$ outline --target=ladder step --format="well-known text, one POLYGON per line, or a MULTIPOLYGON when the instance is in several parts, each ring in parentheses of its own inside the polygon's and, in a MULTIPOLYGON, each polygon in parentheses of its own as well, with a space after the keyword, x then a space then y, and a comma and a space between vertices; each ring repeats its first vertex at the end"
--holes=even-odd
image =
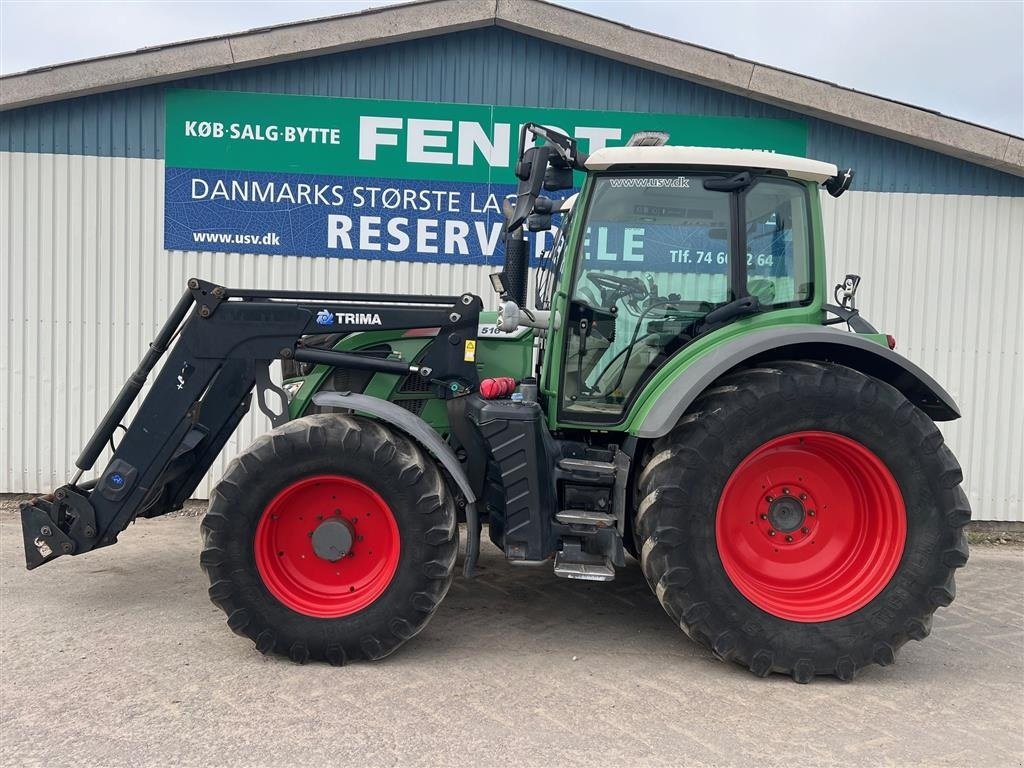
POLYGON ((569 525, 585 525, 600 528, 614 527, 617 523, 616 519, 613 515, 601 512, 585 510, 564 510, 556 513, 556 520, 561 523, 569 525))
POLYGON ((565 471, 587 475, 595 475, 605 477, 614 477, 616 470, 615 464, 609 462, 570 458, 563 458, 558 461, 558 467, 565 471))
POLYGON ((569 561, 563 558, 564 553, 560 552, 555 556, 554 572, 557 577, 590 581, 612 581, 615 576, 614 566, 606 558, 603 563, 596 562, 586 563, 569 561))

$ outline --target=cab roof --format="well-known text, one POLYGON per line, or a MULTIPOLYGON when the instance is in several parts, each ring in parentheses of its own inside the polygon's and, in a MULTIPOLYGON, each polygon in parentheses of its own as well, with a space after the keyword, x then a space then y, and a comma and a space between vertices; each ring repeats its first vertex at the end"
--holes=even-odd
POLYGON ((588 156, 585 165, 588 170, 595 171, 633 167, 655 170, 664 167, 694 167, 777 170, 785 172, 789 177, 821 183, 839 173, 836 165, 806 158, 759 150, 714 148, 685 146, 638 146, 634 147, 608 147, 596 150, 588 156))

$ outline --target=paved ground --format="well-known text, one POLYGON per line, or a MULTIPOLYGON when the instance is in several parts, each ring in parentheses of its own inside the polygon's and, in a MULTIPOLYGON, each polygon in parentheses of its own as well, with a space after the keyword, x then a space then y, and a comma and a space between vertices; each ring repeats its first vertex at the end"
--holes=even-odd
POLYGON ((587 585, 555 580, 548 568, 512 569, 487 545, 484 576, 469 584, 459 578, 425 632, 384 663, 334 668, 264 658, 226 628, 222 614, 208 602, 198 563, 198 518, 147 520, 126 532, 115 548, 53 563, 31 574, 24 570, 17 519, 10 512, 0 515, 0 765, 429 765, 544 765, 1018 766, 1024 764, 1024 554, 1019 547, 976 547, 968 567, 959 573, 959 597, 952 607, 938 613, 930 639, 906 647, 893 667, 872 669, 848 685, 826 678, 801 687, 784 678, 761 680, 712 658, 675 629, 650 594, 635 562, 611 585, 587 585))

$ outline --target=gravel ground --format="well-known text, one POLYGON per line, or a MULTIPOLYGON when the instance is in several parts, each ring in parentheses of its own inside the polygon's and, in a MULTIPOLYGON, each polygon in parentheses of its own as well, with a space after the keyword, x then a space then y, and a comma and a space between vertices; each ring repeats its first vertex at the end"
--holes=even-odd
POLYGON ((974 547, 968 567, 958 572, 959 598, 937 614, 931 638, 905 647, 894 666, 870 669, 847 685, 826 677, 804 687, 778 676, 761 681, 738 667, 718 662, 670 624, 632 561, 611 584, 583 584, 554 579, 549 567, 513 568, 491 546, 484 546, 484 575, 469 583, 459 577, 426 631, 385 662, 336 668, 264 658, 226 628, 223 615, 207 600, 205 579, 198 567, 198 518, 190 514, 138 523, 113 548, 55 562, 31 573, 24 570, 18 519, 9 500, 0 515, 0 765, 180 765, 518 765, 1024 766, 1024 549, 1016 545, 974 547))

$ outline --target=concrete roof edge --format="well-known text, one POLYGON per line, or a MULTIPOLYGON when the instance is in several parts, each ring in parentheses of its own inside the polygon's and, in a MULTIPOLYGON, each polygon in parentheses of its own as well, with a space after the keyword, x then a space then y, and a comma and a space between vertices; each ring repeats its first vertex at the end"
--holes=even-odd
POLYGON ((497 0, 496 25, 610 58, 826 120, 921 147, 1019 176, 1024 176, 1024 138, 940 114, 935 112, 751 61, 539 0, 497 0))
POLYGON ((342 51, 494 25, 816 117, 942 153, 1019 176, 1024 176, 1024 139, 934 112, 747 60, 539 0, 420 0, 358 12, 168 45, 18 73, 0 77, 0 111, 47 102, 342 51))
POLYGON ((227 70, 247 68, 305 57, 322 55, 485 26, 494 25, 495 0, 417 0, 413 2, 208 38, 192 40, 31 70, 0 77, 0 112, 36 104, 205 75, 227 70))

